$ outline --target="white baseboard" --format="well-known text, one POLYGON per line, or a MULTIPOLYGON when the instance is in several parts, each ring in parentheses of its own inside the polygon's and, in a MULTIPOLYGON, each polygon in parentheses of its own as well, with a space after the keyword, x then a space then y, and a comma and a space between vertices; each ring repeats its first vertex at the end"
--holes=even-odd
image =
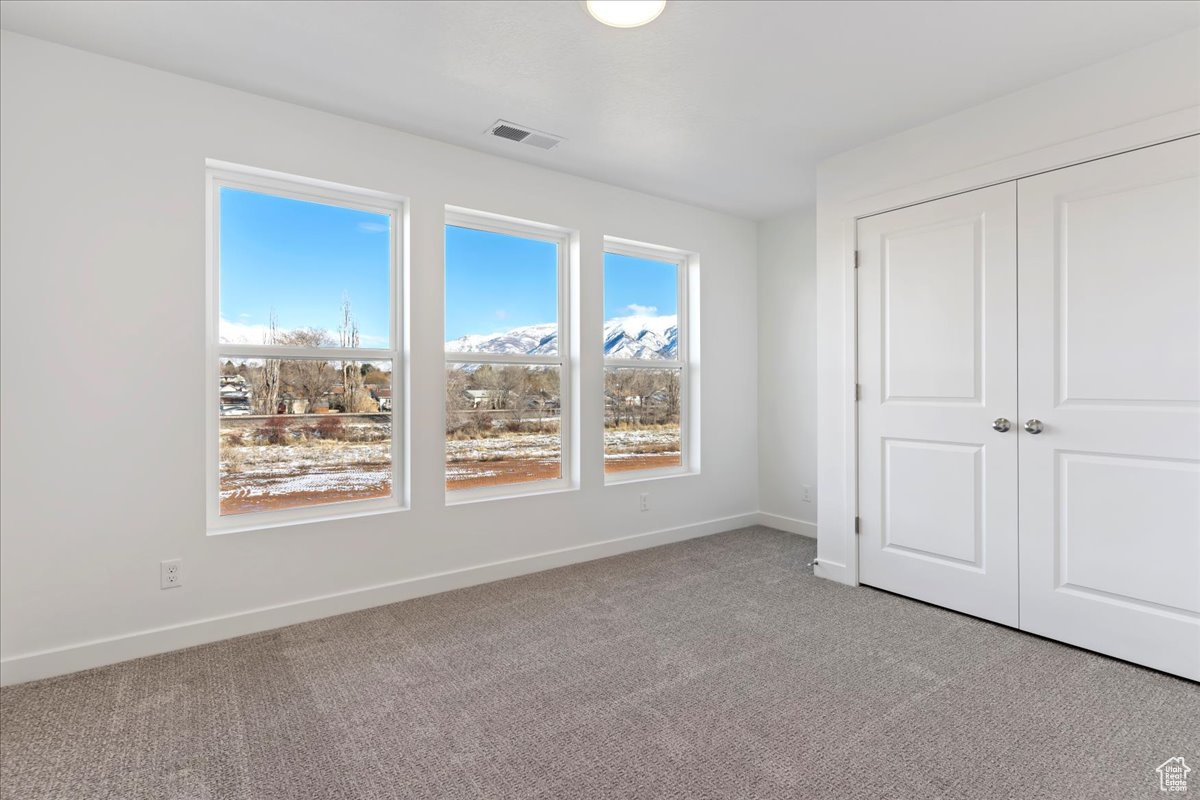
POLYGON ((822 560, 818 560, 814 568, 814 573, 817 577, 826 579, 850 586, 857 586, 858 582, 847 566, 841 563, 822 560))
POLYGON ((748 513, 695 524, 665 529, 393 582, 329 595, 71 645, 65 647, 18 655, 0 660, 0 685, 8 685, 55 676, 373 607, 577 563, 760 524, 760 514, 748 513))
MULTIPOLYGON (((760 525, 815 539, 817 538, 817 527, 815 523, 760 511, 758 515, 760 525)), ((814 567, 814 576, 853 586, 858 585, 857 581, 845 564, 824 560, 818 560, 814 567)))
POLYGON ((815 523, 789 517, 762 512, 758 512, 759 524, 787 532, 815 539, 817 535, 817 527, 815 523))

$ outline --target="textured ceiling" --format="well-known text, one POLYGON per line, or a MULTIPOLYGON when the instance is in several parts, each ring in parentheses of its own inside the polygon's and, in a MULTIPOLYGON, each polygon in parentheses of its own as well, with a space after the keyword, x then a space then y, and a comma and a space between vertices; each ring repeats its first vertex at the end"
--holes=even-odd
POLYGON ((571 0, 552 2, 78 2, 6 0, 0 4, 0 26, 17 32, 591 178, 752 218, 761 218, 813 201, 815 164, 822 158, 1200 25, 1200 4, 1192 2, 738 2, 671 0, 660 19, 645 28, 622 30, 601 26, 571 0), (568 140, 549 153, 482 135, 487 126, 500 117, 563 136, 568 140))

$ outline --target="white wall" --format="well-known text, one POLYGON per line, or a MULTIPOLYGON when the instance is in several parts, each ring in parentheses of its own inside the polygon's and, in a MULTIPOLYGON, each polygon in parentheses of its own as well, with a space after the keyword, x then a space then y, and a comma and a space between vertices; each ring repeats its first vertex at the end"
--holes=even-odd
POLYGON ((757 508, 756 350, 756 278, 756 226, 750 222, 3 32, 0 50, 0 227, 3 435, 0 450, 0 647, 4 682, 21 680, 626 549, 748 524, 757 508), (406 195, 412 199, 412 508, 408 511, 250 533, 205 536, 204 517, 204 171, 207 157, 406 195), (581 230, 583 315, 582 383, 584 464, 580 491, 446 507, 442 482, 442 210, 449 203, 581 230), (601 237, 606 234, 700 253, 702 340, 703 474, 606 488, 601 469, 601 237), (168 591, 158 589, 158 561, 183 557, 184 586, 168 591), (666 534, 593 546, 615 538, 669 529, 666 534), (637 493, 650 491, 652 510, 638 513, 637 493), (530 561, 521 558, 567 548, 583 548, 530 561))
POLYGON ((817 241, 818 355, 818 450, 819 502, 817 575, 848 583, 857 583, 857 549, 853 528, 856 494, 853 385, 855 370, 853 329, 855 314, 853 266, 854 221, 857 217, 1142 146, 1200 130, 1200 31, 1193 30, 825 160, 818 166, 817 241))
POLYGON ((761 222, 758 229, 759 445, 759 505, 765 524, 810 536, 816 536, 817 467, 816 296, 815 209, 811 207, 761 222), (802 486, 811 486, 809 502, 802 500, 802 486))

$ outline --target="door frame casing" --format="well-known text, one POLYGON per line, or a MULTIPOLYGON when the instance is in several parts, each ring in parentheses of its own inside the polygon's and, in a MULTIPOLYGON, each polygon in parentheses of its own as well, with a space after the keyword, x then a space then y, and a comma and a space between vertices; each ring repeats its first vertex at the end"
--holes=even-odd
POLYGON ((822 199, 817 208, 818 314, 824 307, 835 319, 818 321, 818 377, 828 388, 818 390, 819 439, 818 444, 818 555, 814 570, 817 576, 849 585, 859 584, 858 541, 854 526, 858 511, 858 412, 856 396, 857 371, 858 288, 855 267, 857 221, 861 218, 1059 169, 1200 133, 1200 106, 1195 106, 1029 151, 895 189, 863 197, 822 199))

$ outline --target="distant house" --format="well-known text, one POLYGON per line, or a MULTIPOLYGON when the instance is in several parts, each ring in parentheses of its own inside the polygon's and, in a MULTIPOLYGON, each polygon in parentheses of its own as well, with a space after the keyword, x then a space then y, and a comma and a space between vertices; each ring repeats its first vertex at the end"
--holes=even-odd
POLYGON ((626 396, 619 396, 610 392, 606 392, 606 402, 614 406, 632 408, 641 406, 642 402, 642 397, 632 395, 626 396))
POLYGON ((306 412, 307 406, 306 401, 287 392, 284 392, 279 395, 275 413, 280 414, 302 414, 306 412))
POLYGON ((222 375, 219 383, 220 403, 220 416, 240 416, 249 415, 252 411, 250 402, 252 391, 243 375, 222 375))
POLYGON ((392 390, 389 388, 376 388, 372 390, 372 397, 379 403, 379 411, 384 412, 390 412, 392 409, 392 390))
POLYGON ((492 402, 492 393, 490 390, 468 389, 463 392, 471 403, 471 408, 489 407, 492 402))

